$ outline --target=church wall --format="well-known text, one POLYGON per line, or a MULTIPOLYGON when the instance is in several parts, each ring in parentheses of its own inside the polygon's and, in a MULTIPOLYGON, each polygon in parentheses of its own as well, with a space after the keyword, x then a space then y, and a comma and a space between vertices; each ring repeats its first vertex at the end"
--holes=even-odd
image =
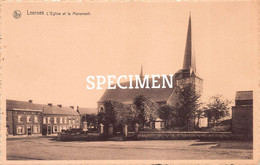
POLYGON ((195 91, 201 95, 202 97, 203 91, 203 80, 197 77, 194 77, 195 81, 195 91))

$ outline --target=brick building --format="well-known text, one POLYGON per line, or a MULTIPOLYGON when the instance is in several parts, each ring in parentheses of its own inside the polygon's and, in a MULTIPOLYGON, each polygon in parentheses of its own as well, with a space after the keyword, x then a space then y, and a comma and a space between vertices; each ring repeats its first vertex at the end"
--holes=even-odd
POLYGON ((235 102, 235 106, 232 107, 232 133, 244 134, 253 135, 253 91, 237 91, 236 94, 235 102))
POLYGON ((44 135, 55 135, 63 130, 66 130, 74 128, 80 128, 80 116, 78 112, 72 107, 62 107, 62 105, 54 105, 50 104, 46 105, 42 104, 36 104, 29 100, 28 102, 24 101, 10 100, 6 100, 6 123, 7 135, 10 136, 15 135, 19 136, 44 135))
POLYGON ((41 105, 37 104, 33 104, 32 101, 27 102, 11 100, 7 100, 6 103, 6 114, 7 112, 6 123, 7 133, 9 136, 16 135, 24 136, 29 135, 41 135, 42 133, 42 112, 43 110, 41 105))
POLYGON ((45 135, 53 135, 57 134, 63 130, 67 130, 75 128, 80 128, 81 124, 80 123, 80 117, 79 113, 76 110, 75 111, 73 106, 69 107, 64 107, 61 105, 54 105, 50 103, 48 105, 44 105, 43 108, 43 125, 42 134, 45 135))

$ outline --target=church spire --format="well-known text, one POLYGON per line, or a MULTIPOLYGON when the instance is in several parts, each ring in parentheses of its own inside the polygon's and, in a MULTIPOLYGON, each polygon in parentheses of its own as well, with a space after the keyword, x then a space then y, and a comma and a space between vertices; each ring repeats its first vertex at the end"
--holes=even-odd
POLYGON ((192 47, 192 37, 191 20, 191 14, 190 12, 188 27, 186 42, 186 44, 184 56, 183 69, 190 69, 190 68, 196 72, 196 69, 195 56, 192 51, 193 50, 192 47))
POLYGON ((141 80, 144 78, 143 73, 143 65, 141 65, 141 69, 140 73, 139 77, 140 75, 141 80))

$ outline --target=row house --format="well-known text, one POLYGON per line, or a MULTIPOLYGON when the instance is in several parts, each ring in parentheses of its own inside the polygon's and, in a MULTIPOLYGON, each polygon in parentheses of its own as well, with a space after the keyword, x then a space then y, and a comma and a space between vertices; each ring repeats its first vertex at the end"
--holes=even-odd
POLYGON ((62 107, 62 105, 42 104, 36 104, 32 102, 32 100, 27 101, 6 100, 6 127, 8 136, 16 136, 45 135, 56 135, 63 130, 69 130, 75 128, 80 128, 80 116, 78 112, 72 107, 62 107))
POLYGON ((27 102, 11 100, 7 100, 6 103, 6 112, 7 114, 6 119, 6 123, 7 135, 11 136, 16 135, 24 136, 31 135, 41 135, 42 133, 42 112, 43 110, 41 105, 37 104, 33 104, 32 101, 27 102))
POLYGON ((73 106, 69 107, 62 107, 62 105, 54 105, 50 103, 49 104, 44 106, 43 109, 43 135, 49 135, 56 134, 60 132, 62 132, 62 130, 69 130, 75 128, 80 128, 80 116, 78 112, 74 110, 74 108, 73 106))

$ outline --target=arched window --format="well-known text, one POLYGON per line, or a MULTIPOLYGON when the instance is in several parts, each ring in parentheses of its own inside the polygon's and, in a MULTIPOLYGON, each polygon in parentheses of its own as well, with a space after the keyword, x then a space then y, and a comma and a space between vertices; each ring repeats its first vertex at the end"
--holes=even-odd
POLYGON ((99 108, 99 112, 104 112, 105 110, 104 106, 102 104, 99 108))

